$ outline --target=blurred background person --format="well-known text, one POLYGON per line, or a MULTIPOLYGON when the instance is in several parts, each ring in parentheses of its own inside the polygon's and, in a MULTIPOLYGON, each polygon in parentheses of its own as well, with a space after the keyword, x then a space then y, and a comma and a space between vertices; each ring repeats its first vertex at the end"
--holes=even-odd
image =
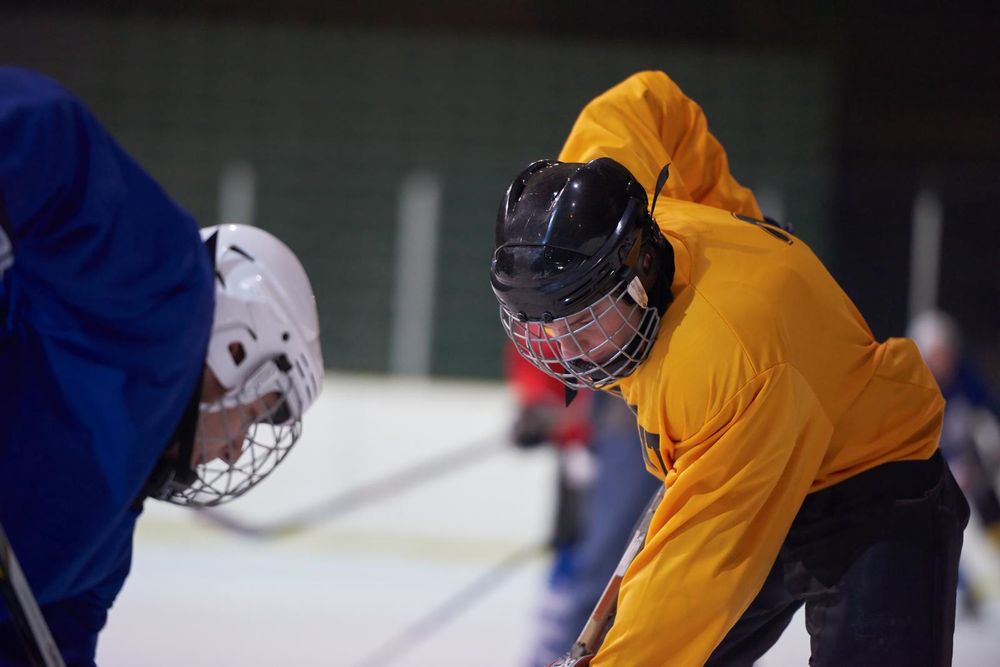
MULTIPOLYGON (((1000 566, 1000 498, 997 491, 997 471, 1000 464, 1000 445, 997 441, 997 420, 1000 415, 1000 404, 973 359, 963 348, 960 327, 953 317, 939 310, 928 310, 915 317, 906 332, 917 344, 927 364, 938 383, 946 402, 940 445, 941 450, 975 513, 994 551, 994 563, 1000 566)), ((986 593, 983 583, 975 580, 964 567, 960 576, 963 610, 977 616, 986 593)))

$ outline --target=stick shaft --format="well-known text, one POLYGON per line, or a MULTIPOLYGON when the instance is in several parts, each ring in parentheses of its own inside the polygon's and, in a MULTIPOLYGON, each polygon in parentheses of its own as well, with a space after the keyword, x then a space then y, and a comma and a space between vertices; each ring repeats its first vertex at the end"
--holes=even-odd
POLYGON ((0 524, 0 588, 11 615, 11 619, 24 646, 31 664, 37 667, 64 667, 65 664, 53 637, 32 593, 2 526, 0 524))
POLYGON ((642 548, 652 517, 664 494, 664 487, 661 486, 653 495, 639 519, 621 559, 570 652, 570 658, 576 658, 595 653, 613 622, 617 609, 618 595, 624 575, 628 567, 642 548))

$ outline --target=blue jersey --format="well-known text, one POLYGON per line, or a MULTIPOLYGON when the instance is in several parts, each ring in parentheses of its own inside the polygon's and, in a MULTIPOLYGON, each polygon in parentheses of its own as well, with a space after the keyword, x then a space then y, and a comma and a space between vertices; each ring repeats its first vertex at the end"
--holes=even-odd
MULTIPOLYGON (((61 648, 71 664, 92 664, 97 635, 129 569, 133 528, 138 511, 132 507, 198 386, 213 319, 214 297, 211 265, 195 222, 115 142, 81 102, 52 81, 29 71, 0 67, 0 519, 61 648)), ((22 659, 6 607, 0 602, 0 664, 22 659)))
POLYGON ((987 410, 1000 418, 1000 402, 989 386, 982 373, 970 357, 964 355, 959 358, 955 372, 950 381, 941 383, 941 390, 946 401, 959 400, 967 401, 972 407, 987 410))

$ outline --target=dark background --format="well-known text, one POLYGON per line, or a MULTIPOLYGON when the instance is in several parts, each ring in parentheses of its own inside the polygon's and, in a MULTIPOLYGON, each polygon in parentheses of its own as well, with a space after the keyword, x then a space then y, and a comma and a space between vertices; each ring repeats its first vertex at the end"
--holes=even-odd
MULTIPOLYGON (((320 50, 332 34, 344 52, 369 53, 366 60, 344 70, 360 87, 372 85, 363 68, 378 76, 418 60, 422 78, 409 74, 373 93, 378 102, 357 112, 380 116, 411 99, 430 94, 430 103, 411 108, 407 124, 435 126, 431 139, 386 136, 384 127, 371 128, 386 144, 358 146, 373 162, 343 165, 335 179, 356 192, 380 183, 386 190, 405 168, 426 163, 445 175, 445 202, 439 278, 433 369, 437 374, 487 376, 498 374, 499 327, 493 328, 485 281, 466 292, 455 284, 475 283, 485 271, 493 211, 511 173, 543 151, 554 155, 579 106, 636 66, 665 68, 704 106, 715 131, 730 151, 734 173, 748 185, 775 184, 787 192, 787 211, 861 309, 879 338, 905 331, 912 209, 916 192, 928 187, 940 194, 945 216, 938 302, 963 325, 969 346, 995 379, 1000 377, 1000 278, 995 205, 1000 189, 1000 19, 986 3, 788 3, 766 0, 671 3, 557 2, 553 0, 384 2, 344 8, 316 0, 179 2, 139 0, 131 2, 62 3, 58 2, 4 3, 0 27, 0 59, 45 70, 82 94, 122 140, 178 198, 203 218, 210 217, 211 186, 186 181, 187 166, 134 122, 137 115, 153 113, 139 102, 122 112, 121 90, 136 90, 135 77, 170 79, 174 59, 166 52, 153 71, 118 74, 114 85, 101 82, 99 72, 70 67, 74 51, 86 59, 103 52, 103 68, 128 68, 108 45, 112 35, 139 30, 138 42, 177 28, 187 36, 220 30, 280 42, 272 51, 306 79, 319 80, 326 66, 296 61, 295 53, 313 53, 295 43, 312 40, 320 50), (505 111, 489 100, 499 85, 520 92, 505 111), (475 43, 496 55, 463 55, 475 43), (435 98, 450 115, 444 122, 432 111, 435 98), (477 139, 484 125, 493 127, 489 140, 477 139), (456 60, 466 69, 452 73, 456 60)), ((322 305, 328 366, 350 370, 385 371, 385 293, 391 281, 386 269, 358 280, 334 273, 316 291, 371 292, 361 303, 338 297, 322 305)), ((349 265, 352 254, 389 266, 393 258, 383 230, 351 231, 371 238, 340 258, 336 234, 298 226, 286 234, 313 274, 328 264, 349 265)), ((321 199, 324 183, 277 168, 270 174, 267 160, 281 153, 308 154, 314 138, 290 131, 268 135, 259 176, 262 183, 287 181, 285 202, 270 214, 287 213, 290 200, 321 199)), ((194 100, 181 116, 197 126, 205 100, 194 100)), ((193 65, 186 63, 189 74, 174 77, 171 90, 183 90, 193 65)), ((296 114, 272 99, 273 114, 296 114)), ((347 133, 329 140, 349 145, 356 135, 347 133)), ((261 216, 268 212, 267 197, 261 185, 261 216)), ((275 58, 255 54, 264 70, 275 58)), ((363 209, 370 195, 343 210, 363 209)), ((314 154, 312 166, 327 162, 322 153, 314 154)), ((208 49, 196 37, 190 50, 208 49)), ((273 96, 282 97, 278 76, 273 96)))

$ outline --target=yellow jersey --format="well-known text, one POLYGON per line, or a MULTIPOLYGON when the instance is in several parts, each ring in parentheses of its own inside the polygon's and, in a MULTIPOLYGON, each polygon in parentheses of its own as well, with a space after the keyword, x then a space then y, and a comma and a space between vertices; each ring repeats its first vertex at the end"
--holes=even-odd
POLYGON ((642 71, 587 104, 573 128, 559 159, 579 162, 605 156, 624 164, 644 186, 652 202, 654 182, 662 166, 671 162, 670 176, 655 208, 655 219, 674 252, 673 301, 664 314, 651 355, 633 374, 612 386, 636 412, 648 470, 662 479, 667 491, 651 522, 645 545, 623 578, 616 620, 592 663, 593 667, 693 666, 703 664, 757 594, 806 495, 889 461, 930 458, 937 446, 944 402, 914 343, 904 338, 877 342, 857 309, 804 242, 762 221, 754 196, 731 176, 723 148, 708 131, 703 112, 663 73, 642 71))

